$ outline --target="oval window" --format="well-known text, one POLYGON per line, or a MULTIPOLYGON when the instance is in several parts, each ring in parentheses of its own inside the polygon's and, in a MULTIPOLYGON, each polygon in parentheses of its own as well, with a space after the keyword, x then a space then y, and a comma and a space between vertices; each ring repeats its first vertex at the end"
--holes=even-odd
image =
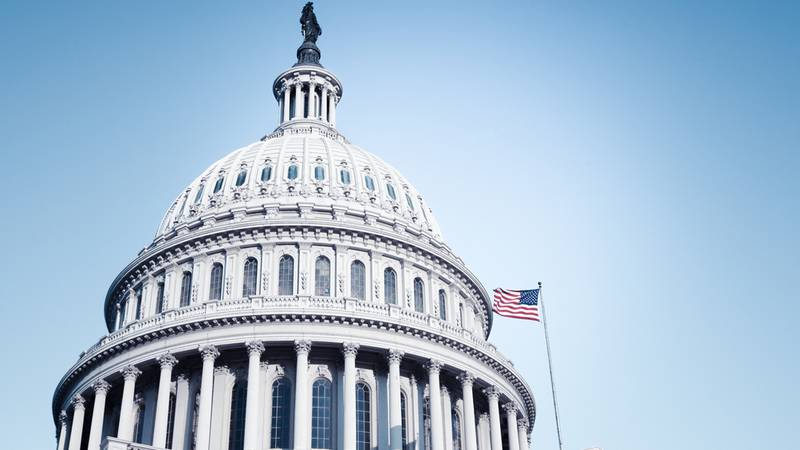
POLYGON ((224 184, 224 177, 219 177, 215 183, 215 184, 213 192, 215 194, 219 192, 222 188, 224 184))
POLYGON ((415 210, 413 202, 409 194, 407 192, 405 195, 407 202, 408 205, 412 212, 413 211, 415 210))
POLYGON ((315 175, 315 179, 319 181, 323 181, 325 178, 325 170, 323 166, 316 166, 315 169, 314 173, 315 175))
POLYGON ((350 176, 350 172, 346 169, 341 169, 340 172, 340 179, 342 183, 342 184, 349 185, 351 180, 350 176))
POLYGON ((247 172, 246 170, 242 170, 238 175, 236 181, 236 187, 238 187, 242 186, 245 182, 247 178, 247 172))
POLYGON ((199 204, 201 202, 204 189, 204 185, 201 184, 196 194, 194 201, 195 204, 199 204))
POLYGON ((370 191, 374 191, 375 189, 374 181, 372 177, 368 175, 366 175, 364 179, 365 181, 366 188, 370 191))
POLYGON ((297 165, 292 164, 288 167, 287 176, 288 180, 292 180, 296 179, 298 174, 298 170, 297 165))
POLYGON ((271 178, 272 171, 272 167, 270 166, 264 166, 261 172, 261 176, 260 178, 262 182, 266 182, 270 180, 271 178))
POLYGON ((392 200, 396 201, 396 194, 394 189, 392 185, 388 183, 387 182, 386 189, 387 187, 387 192, 389 196, 392 200))

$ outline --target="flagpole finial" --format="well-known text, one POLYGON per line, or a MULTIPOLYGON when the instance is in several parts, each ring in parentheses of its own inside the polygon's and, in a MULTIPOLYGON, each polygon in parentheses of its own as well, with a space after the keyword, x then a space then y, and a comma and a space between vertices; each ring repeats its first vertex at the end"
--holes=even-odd
POLYGON ((540 280, 538 283, 539 288, 543 287, 542 286, 542 282, 540 280))

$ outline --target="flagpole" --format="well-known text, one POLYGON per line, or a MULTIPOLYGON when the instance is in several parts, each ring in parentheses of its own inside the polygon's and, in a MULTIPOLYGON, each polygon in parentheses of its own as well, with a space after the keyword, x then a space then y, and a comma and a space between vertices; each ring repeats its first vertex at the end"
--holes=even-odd
POLYGON ((553 375, 553 371, 549 338, 545 309, 542 294, 542 283, 538 281, 539 293, 539 302, 541 306, 543 323, 546 345, 548 364, 551 386, 553 402, 559 449, 559 450, 563 450, 563 447, 561 433, 555 386, 553 375))

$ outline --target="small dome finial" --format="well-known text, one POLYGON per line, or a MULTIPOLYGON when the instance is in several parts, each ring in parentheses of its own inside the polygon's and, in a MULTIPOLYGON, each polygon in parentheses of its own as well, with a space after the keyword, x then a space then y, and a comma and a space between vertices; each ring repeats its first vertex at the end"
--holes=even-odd
POLYGON ((322 30, 317 21, 313 6, 313 2, 307 2, 302 11, 300 19, 301 30, 304 37, 304 41, 297 51, 297 56, 298 60, 295 66, 302 65, 312 65, 321 66, 320 62, 321 53, 316 44, 317 39, 322 34, 322 30))

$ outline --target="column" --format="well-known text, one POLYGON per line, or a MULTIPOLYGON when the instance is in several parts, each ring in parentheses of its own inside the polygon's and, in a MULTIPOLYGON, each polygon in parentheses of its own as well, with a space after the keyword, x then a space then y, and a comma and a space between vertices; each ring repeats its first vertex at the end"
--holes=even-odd
POLYGON ((308 118, 316 118, 316 97, 315 88, 316 84, 310 81, 308 88, 308 118))
POLYGON ((251 341, 246 343, 249 357, 248 368, 247 391, 244 434, 244 450, 256 450, 258 438, 258 429, 260 410, 259 411, 260 370, 260 358, 265 349, 264 344, 260 341, 251 341))
POLYGON ((90 430, 87 446, 87 450, 100 450, 100 446, 102 438, 103 421, 105 413, 105 406, 107 394, 110 389, 111 385, 103 379, 98 379, 92 386, 95 395, 94 400, 90 430))
POLYGON ((355 394, 356 374, 355 361, 359 345, 355 343, 345 343, 343 346, 344 362, 343 410, 344 450, 354 450, 356 447, 356 415, 355 394))
POLYGON ((142 373, 135 366, 129 365, 121 370, 124 381, 123 391, 121 403, 120 416, 118 428, 118 438, 127 441, 132 441, 134 428, 134 419, 133 415, 134 409, 134 404, 135 384, 137 377, 142 373))
POLYGON ((452 438, 452 406, 451 399, 448 388, 444 386, 441 387, 442 411, 444 443, 444 449, 452 449, 453 445, 452 438))
POLYGON ((481 413, 478 423, 479 439, 479 450, 491 450, 491 442, 489 434, 490 423, 489 414, 487 413, 481 413))
POLYGON ((64 450, 66 441, 67 433, 67 415, 66 411, 62 410, 59 415, 60 428, 58 434, 58 441, 57 450, 64 450))
MULTIPOLYGON (((409 441, 416 442, 420 442, 420 435, 419 431, 420 427, 418 422, 419 418, 419 414, 418 395, 419 397, 418 385, 416 377, 412 374, 410 378, 411 389, 410 398, 406 399, 410 402, 407 406, 408 410, 411 414, 410 420, 407 423, 410 430, 409 434, 413 438, 409 441)), ((421 446, 417 444, 417 448, 421 448, 421 446)))
POLYGON ((523 418, 518 421, 518 436, 519 446, 520 450, 527 449, 528 447, 527 429, 528 425, 527 423, 527 419, 523 418))
POLYGON ((297 354, 294 411, 294 439, 293 446, 297 449, 306 449, 310 448, 309 429, 306 425, 309 421, 310 417, 309 410, 310 401, 309 394, 309 387, 307 382, 308 370, 308 357, 311 346, 311 341, 307 340, 295 340, 295 349, 297 354))
POLYGON ((439 378, 441 369, 443 365, 440 361, 431 360, 425 365, 428 371, 429 377, 430 411, 431 421, 431 434, 432 450, 443 450, 444 439, 443 434, 441 394, 440 380, 439 378))
POLYGON ((517 407, 513 402, 509 402, 503 405, 506 412, 507 418, 509 450, 519 450, 518 434, 517 427, 517 407))
POLYGON ((179 374, 176 378, 176 391, 175 414, 172 438, 172 449, 180 450, 184 449, 185 432, 187 421, 189 398, 189 378, 184 374, 179 374))
POLYGON ((330 95, 329 116, 329 121, 331 125, 335 127, 336 121, 336 98, 335 93, 331 92, 330 95))
POLYGON ((170 391, 172 374, 172 370, 178 361, 174 356, 169 353, 164 353, 156 359, 160 366, 160 373, 155 414, 155 419, 152 446, 160 448, 166 448, 166 443, 169 408, 170 391))
POLYGON ((323 85, 322 89, 321 98, 321 120, 328 122, 328 110, 327 106, 328 100, 328 91, 327 86, 323 85))
POLYGON ((476 426, 473 394, 474 376, 467 372, 465 372, 458 378, 462 385, 462 395, 464 407, 464 412, 463 416, 465 432, 464 438, 465 450, 477 450, 476 426))
POLYGON ((80 450, 85 410, 85 399, 79 394, 72 399, 73 411, 72 423, 71 427, 69 443, 69 450, 80 450))
POLYGON ((294 119, 302 119, 304 116, 304 98, 302 90, 302 82, 295 82, 295 110, 294 119))
POLYGON ((390 450, 402 450, 402 418, 401 401, 400 372, 400 365, 404 352, 393 349, 390 349, 387 358, 389 366, 389 404, 390 450))
POLYGON ((214 365, 215 360, 220 354, 216 347, 212 345, 199 346, 199 349, 203 360, 200 393, 200 400, 198 408, 198 419, 196 430, 196 450, 208 450, 210 441, 211 408, 213 389, 214 365))
POLYGON ((290 117, 290 103, 291 87, 288 83, 284 83, 283 97, 283 114, 281 122, 289 121, 290 117))
POLYGON ((487 396, 489 403, 490 427, 490 438, 491 450, 502 450, 502 443, 501 428, 499 408, 499 392, 497 388, 493 387, 489 387, 483 391, 487 396))

